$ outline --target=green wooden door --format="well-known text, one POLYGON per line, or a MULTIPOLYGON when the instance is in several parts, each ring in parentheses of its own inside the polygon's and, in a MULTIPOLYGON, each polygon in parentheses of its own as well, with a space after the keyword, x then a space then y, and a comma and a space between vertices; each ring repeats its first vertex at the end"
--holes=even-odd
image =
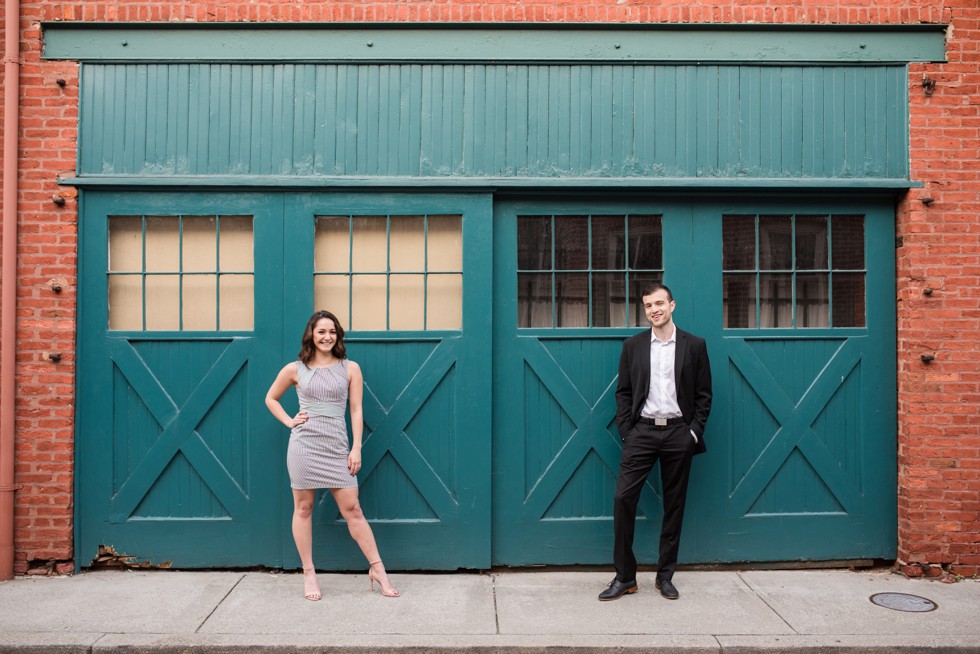
MULTIPOLYGON (((279 368, 296 357, 303 328, 315 305, 336 312, 348 329, 348 352, 365 372, 362 504, 391 568, 455 569, 487 567, 490 557, 490 347, 490 202, 486 196, 353 194, 92 193, 83 197, 79 336, 77 452, 78 562, 86 567, 104 544, 119 553, 182 567, 299 565, 289 528, 292 507, 284 462, 288 433, 265 409, 263 397, 279 368)), ((316 565, 337 570, 364 567, 329 494, 323 493, 315 515, 316 565)), ((295 410, 295 393, 289 393, 283 403, 295 410)))
POLYGON ((282 301, 282 258, 281 196, 242 194, 113 193, 88 192, 82 197, 80 258, 76 456, 76 561, 86 567, 104 546, 140 560, 186 567, 279 564, 279 536, 284 522, 279 495, 283 487, 282 442, 276 436, 261 398, 281 362, 279 307, 282 301))
MULTIPOLYGON (((389 569, 444 569, 488 567, 490 558, 490 248, 490 196, 403 194, 338 194, 291 195, 286 202, 286 297, 283 314, 284 351, 297 352, 302 328, 314 308, 333 311, 347 330, 348 357, 360 364, 365 378, 363 469, 359 476, 361 505, 373 528, 389 569)), ((329 494, 321 494, 315 514, 314 555, 319 566, 343 569, 364 567, 363 557, 352 542, 329 494)), ((292 541, 283 543, 285 561, 299 565, 292 541)))
MULTIPOLYGON (((646 322, 635 298, 643 283, 664 278, 680 299, 691 295, 691 208, 671 202, 639 203, 520 202, 495 206, 494 457, 494 563, 507 565, 601 563, 610 562, 612 537, 611 507, 621 448, 614 420, 616 375, 622 340, 646 322)), ((641 494, 638 539, 646 539, 652 523, 660 514, 655 476, 641 494)), ((696 332, 691 304, 679 300, 676 321, 696 332)))
MULTIPOLYGON (((694 459, 681 551, 681 562, 854 559, 895 556, 894 269, 892 214, 886 205, 858 201, 834 206, 804 198, 793 202, 713 203, 702 201, 611 203, 530 202, 499 205, 495 213, 494 517, 494 563, 509 565, 611 562, 611 507, 621 448, 614 422, 614 391, 621 340, 647 324, 637 308, 633 279, 661 275, 677 300, 676 324, 707 339, 712 366, 714 402, 706 433, 707 453, 694 459), (651 255, 646 242, 659 231, 661 257, 651 255), (630 329, 616 325, 627 301, 630 329)), ((642 563, 655 564, 661 516, 657 468, 640 497, 635 552, 642 563)))
POLYGON ((705 301, 698 303, 699 325, 709 343, 715 393, 708 437, 709 453, 697 459, 682 549, 686 561, 817 560, 895 557, 897 534, 896 461, 895 294, 894 215, 890 201, 858 198, 837 202, 803 198, 799 200, 705 203, 694 207, 696 249, 705 254, 696 270, 696 285, 705 301))

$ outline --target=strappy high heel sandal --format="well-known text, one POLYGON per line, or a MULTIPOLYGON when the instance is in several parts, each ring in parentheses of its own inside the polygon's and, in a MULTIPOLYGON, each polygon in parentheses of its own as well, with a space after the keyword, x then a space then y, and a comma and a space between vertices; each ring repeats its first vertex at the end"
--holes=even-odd
POLYGON ((304 598, 310 601, 317 601, 321 599, 321 593, 316 578, 315 568, 303 568, 304 578, 304 598), (313 589, 311 590, 307 581, 307 572, 309 571, 313 573, 313 589))
POLYGON ((369 564, 370 565, 368 574, 371 584, 371 591, 374 592, 374 583, 377 581, 380 587, 380 591, 384 597, 399 597, 401 594, 388 583, 389 589, 385 591, 384 583, 380 578, 376 576, 374 571, 376 565, 380 565, 383 572, 384 568, 382 561, 378 560, 369 564))

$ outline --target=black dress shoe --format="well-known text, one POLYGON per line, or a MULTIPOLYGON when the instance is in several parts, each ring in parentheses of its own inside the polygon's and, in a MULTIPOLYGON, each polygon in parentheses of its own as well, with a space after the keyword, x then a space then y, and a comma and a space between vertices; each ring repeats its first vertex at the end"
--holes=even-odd
POLYGON ((616 579, 609 584, 608 588, 598 595, 599 601, 608 601, 617 599, 621 597, 625 594, 631 594, 637 592, 638 586, 635 580, 627 582, 623 582, 616 579))
POLYGON ((660 591, 662 596, 668 599, 679 599, 679 592, 670 580, 666 580, 658 578, 655 583, 655 587, 660 591))

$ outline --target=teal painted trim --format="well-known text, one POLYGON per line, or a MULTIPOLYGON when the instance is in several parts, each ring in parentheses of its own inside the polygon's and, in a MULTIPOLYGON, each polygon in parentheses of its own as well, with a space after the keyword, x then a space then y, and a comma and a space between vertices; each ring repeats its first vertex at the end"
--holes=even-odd
POLYGON ((527 178, 561 180, 580 178, 691 179, 908 178, 907 122, 901 108, 907 97, 905 66, 600 65, 282 64, 194 64, 82 64, 80 88, 93 87, 80 129, 81 176, 318 178, 373 179, 464 179, 527 178))
POLYGON ((590 189, 683 189, 696 188, 700 190, 723 189, 861 189, 905 189, 923 187, 923 182, 897 178, 859 178, 787 178, 777 179, 755 178, 585 178, 578 177, 558 178, 502 178, 496 177, 464 178, 458 177, 406 178, 384 177, 319 177, 239 176, 218 175, 186 177, 128 176, 83 176, 59 178, 58 184, 83 188, 172 187, 187 188, 273 188, 280 190, 291 188, 328 188, 332 190, 366 188, 416 189, 423 188, 429 191, 442 188, 457 192, 461 190, 532 189, 548 190, 573 188, 590 189))
POLYGON ((870 63, 926 61, 945 61, 945 25, 843 26, 702 25, 572 25, 508 28, 498 25, 461 26, 399 25, 376 27, 341 25, 262 27, 243 24, 195 25, 104 23, 43 23, 44 58, 107 62, 256 62, 260 61, 321 62, 616 62, 755 62, 776 63, 795 62, 870 63))

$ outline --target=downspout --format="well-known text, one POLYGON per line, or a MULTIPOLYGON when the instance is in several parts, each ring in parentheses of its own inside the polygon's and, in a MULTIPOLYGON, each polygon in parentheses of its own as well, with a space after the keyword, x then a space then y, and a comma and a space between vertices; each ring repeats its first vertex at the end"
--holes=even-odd
POLYGON ((17 252, 19 126, 20 16, 20 0, 5 0, 4 107, 4 151, 2 201, 2 296, 0 300, 0 581, 12 579, 14 568, 14 497, 15 413, 17 252))

